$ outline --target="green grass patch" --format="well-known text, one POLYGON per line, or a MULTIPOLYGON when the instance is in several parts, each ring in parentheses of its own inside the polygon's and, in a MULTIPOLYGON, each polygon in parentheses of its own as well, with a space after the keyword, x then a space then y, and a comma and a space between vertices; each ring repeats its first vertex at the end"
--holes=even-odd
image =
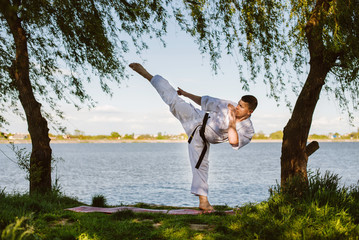
MULTIPOLYGON (((278 186, 274 187, 268 200, 260 203, 241 206, 235 215, 227 215, 220 212, 215 214, 191 215, 171 215, 152 213, 134 213, 130 211, 124 211, 109 215, 101 213, 77 213, 63 210, 67 208, 84 205, 75 199, 69 198, 58 193, 41 196, 30 196, 26 194, 7 194, 0 191, 0 232, 3 239, 112 239, 269 239, 358 239, 359 233, 359 186, 340 187, 339 182, 340 178, 336 175, 328 173, 321 175, 317 172, 309 177, 309 188, 302 192, 300 198, 294 194, 281 192, 278 186)), ((174 207, 149 205, 144 203, 138 203, 136 207, 163 209, 175 209, 174 207)), ((228 210, 229 206, 216 206, 217 210, 223 211, 228 210)))

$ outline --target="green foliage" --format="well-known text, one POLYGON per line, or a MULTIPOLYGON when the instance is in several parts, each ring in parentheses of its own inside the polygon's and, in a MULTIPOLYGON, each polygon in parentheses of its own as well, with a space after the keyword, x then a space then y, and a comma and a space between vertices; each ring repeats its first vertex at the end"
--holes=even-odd
POLYGON ((134 134, 125 134, 121 139, 129 140, 133 140, 134 138, 134 134))
POLYGON ((112 219, 123 221, 124 220, 131 219, 135 218, 135 215, 133 211, 129 210, 125 210, 123 211, 118 211, 112 215, 112 219))
POLYGON ((102 195, 101 194, 93 196, 92 200, 92 204, 91 205, 95 207, 106 207, 107 201, 105 197, 102 195))
POLYGON ((271 139, 283 139, 283 131, 277 131, 275 132, 270 134, 269 137, 271 139))
POLYGON ((21 148, 17 147, 14 143, 10 143, 10 148, 15 154, 17 164, 20 168, 26 172, 26 177, 25 177, 28 181, 30 178, 30 163, 31 153, 25 148, 21 148))
POLYGON ((100 240, 100 238, 99 238, 95 235, 94 237, 88 236, 90 235, 86 233, 82 233, 79 237, 78 239, 81 240, 100 240))
MULTIPOLYGON (((354 239, 359 234, 357 208, 358 197, 357 192, 357 187, 348 188, 339 186, 340 179, 337 175, 326 172, 323 177, 318 173, 309 175, 309 186, 301 197, 296 196, 290 191, 282 192, 279 186, 271 191, 271 196, 268 201, 255 205, 248 205, 244 207, 235 228, 244 236, 248 236, 248 238, 258 238, 265 239, 271 236, 272 239, 354 239)), ((291 183, 293 188, 302 188, 296 184, 302 184, 295 181, 291 183)))
POLYGON ((82 140, 86 141, 87 140, 94 140, 92 141, 101 140, 118 140, 116 139, 125 140, 158 140, 187 140, 187 135, 184 133, 176 135, 171 135, 159 133, 160 134, 156 137, 152 135, 148 134, 142 134, 138 136, 135 139, 135 135, 134 133, 130 134, 126 134, 122 136, 118 133, 116 132, 112 132, 111 135, 85 135, 85 133, 81 131, 77 130, 77 132, 75 129, 75 134, 73 135, 66 135, 68 136, 61 135, 57 135, 49 134, 53 140, 64 140, 69 139, 70 141, 74 139, 82 140))
POLYGON ((184 1, 185 7, 175 7, 175 16, 182 28, 197 39, 200 51, 210 55, 213 69, 217 71, 219 60, 224 53, 236 56, 240 77, 244 90, 249 88, 249 80, 253 81, 259 77, 270 87, 269 95, 277 100, 283 94, 288 106, 291 107, 291 103, 287 99, 287 89, 291 87, 294 93, 298 94, 303 85, 303 74, 307 74, 310 57, 315 58, 321 55, 331 70, 326 80, 325 90, 334 94, 343 110, 357 110, 359 105, 359 47, 357 40, 359 33, 359 1, 284 1, 274 0, 240 1, 224 0, 220 1, 184 1), (309 54, 309 38, 311 33, 316 40, 315 53, 309 54), (250 75, 248 80, 243 69, 243 61, 248 64, 250 75), (293 75, 291 70, 297 73, 297 77, 293 75), (311 32, 312 26, 316 29, 311 32))
POLYGON ((277 96, 277 92, 284 89, 280 84, 274 81, 275 76, 283 84, 286 82, 282 75, 280 60, 286 63, 290 48, 287 43, 282 30, 285 25, 285 18, 282 16, 285 8, 285 3, 281 1, 225 1, 204 1, 200 4, 195 1, 185 1, 186 10, 176 9, 176 17, 183 19, 188 14, 192 20, 186 24, 180 24, 186 31, 197 38, 201 52, 210 54, 212 65, 215 71, 217 71, 218 61, 221 57, 223 52, 241 58, 237 59, 238 69, 240 73, 240 79, 244 89, 248 90, 249 87, 248 80, 255 81, 264 66, 265 72, 265 76, 264 81, 271 86, 271 96, 277 96), (251 74, 250 80, 244 77, 243 64, 242 60, 248 63, 251 74), (280 71, 273 71, 272 66, 276 66, 280 71), (280 52, 285 54, 278 54, 280 52))
POLYGON ((110 137, 116 139, 118 139, 120 136, 121 135, 117 132, 111 132, 111 133, 110 137))
POLYGON ((0 132, 0 139, 8 139, 8 135, 6 133, 2 132, 0 132))
POLYGON ((357 132, 352 132, 348 134, 341 135, 336 133, 337 134, 333 134, 337 136, 336 140, 337 139, 342 140, 340 139, 347 140, 358 140, 359 138, 359 128, 357 132))
POLYGON ((262 131, 258 131, 260 132, 254 134, 253 139, 260 139, 258 140, 268 139, 268 138, 262 131))
POLYGON ((143 134, 141 135, 140 135, 135 139, 140 140, 152 140, 156 138, 149 134, 143 134))
POLYGON ((3 192, 0 192, 0 233, 8 225, 15 221, 16 217, 20 218, 24 216, 28 216, 32 213, 34 213, 34 218, 39 215, 43 215, 47 218, 49 213, 55 213, 62 212, 66 208, 81 204, 76 200, 65 196, 59 193, 49 193, 44 195, 32 194, 34 195, 23 194, 25 195, 15 194, 9 195, 3 192))
POLYGON ((84 135, 86 134, 82 131, 77 129, 75 130, 74 131, 74 135, 79 137, 84 135))
POLYGON ((167 136, 163 135, 160 131, 157 135, 156 139, 159 140, 163 140, 167 138, 165 137, 167 136))
POLYGON ((323 135, 313 134, 309 136, 309 139, 323 139, 321 140, 329 139, 329 136, 327 135, 323 135))
MULTIPOLYGON (((0 77, 2 81, 0 85, 0 107, 3 113, 10 109, 17 114, 21 114, 18 105, 18 92, 14 81, 13 62, 16 56, 15 40, 17 36, 12 33, 9 24, 11 14, 19 19, 21 26, 25 30, 30 67, 30 79, 35 94, 43 103, 47 103, 50 110, 54 110, 59 117, 63 117, 63 113, 57 106, 58 100, 73 104, 77 107, 85 103, 92 107, 95 102, 85 90, 87 82, 96 81, 104 92, 110 94, 112 93, 109 83, 119 84, 122 79, 126 78, 125 69, 127 63, 124 56, 132 47, 138 54, 144 49, 148 48, 144 37, 151 37, 161 38, 166 31, 167 23, 167 12, 166 7, 169 1, 165 0, 157 0, 155 1, 112 1, 111 3, 100 1, 2 1, 0 7, 0 77)), ((6 115, 0 115, 0 127, 6 120, 6 115)), ((45 112, 48 121, 53 117, 45 112)))
POLYGON ((21 217, 20 219, 16 217, 16 219, 14 223, 10 224, 3 230, 1 235, 1 239, 6 240, 11 240, 15 239, 20 240, 25 239, 29 239, 28 237, 33 235, 34 233, 34 228, 26 223, 29 219, 30 218, 25 217, 21 217))

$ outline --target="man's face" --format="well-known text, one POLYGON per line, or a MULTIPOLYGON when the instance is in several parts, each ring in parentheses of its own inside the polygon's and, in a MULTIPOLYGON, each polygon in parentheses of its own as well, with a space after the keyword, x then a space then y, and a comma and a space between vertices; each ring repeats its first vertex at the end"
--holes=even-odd
POLYGON ((248 118, 251 114, 253 111, 249 109, 249 104, 241 100, 238 103, 237 107, 236 105, 236 117, 239 118, 248 118))

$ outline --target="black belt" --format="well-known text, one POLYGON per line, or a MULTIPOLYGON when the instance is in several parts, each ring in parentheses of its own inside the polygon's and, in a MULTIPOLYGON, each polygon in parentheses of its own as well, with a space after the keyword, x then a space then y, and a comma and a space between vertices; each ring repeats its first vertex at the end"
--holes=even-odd
MULTIPOLYGON (((202 126, 200 130, 200 135, 204 143, 204 146, 198 161, 195 167, 196 168, 198 169, 200 166, 205 154, 207 150, 207 144, 208 142, 205 137, 205 129, 207 122, 207 121, 209 117, 209 113, 205 113, 205 117, 204 115, 202 126)), ((191 135, 188 140, 189 145, 190 144, 197 129, 200 125, 196 127, 191 135)))

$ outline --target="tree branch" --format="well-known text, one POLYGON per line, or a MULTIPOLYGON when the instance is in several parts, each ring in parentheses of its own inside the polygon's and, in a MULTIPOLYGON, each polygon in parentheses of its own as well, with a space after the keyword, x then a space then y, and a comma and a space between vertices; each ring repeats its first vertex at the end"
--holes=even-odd
POLYGON ((319 143, 316 141, 314 141, 310 143, 306 146, 305 151, 308 157, 313 154, 313 153, 319 149, 319 143))

